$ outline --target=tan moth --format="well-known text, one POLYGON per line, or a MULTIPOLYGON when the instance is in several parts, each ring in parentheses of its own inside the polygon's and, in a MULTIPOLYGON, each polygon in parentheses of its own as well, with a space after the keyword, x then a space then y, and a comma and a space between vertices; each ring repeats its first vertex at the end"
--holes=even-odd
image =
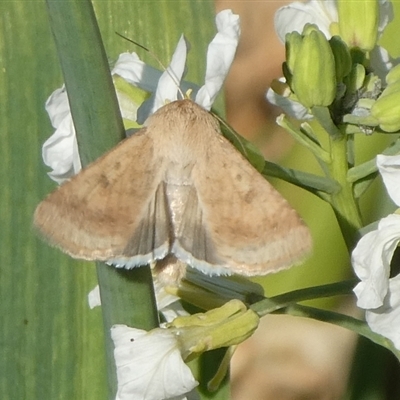
POLYGON ((168 257, 177 259, 208 274, 224 274, 235 273, 248 276, 266 274, 287 268, 303 259, 311 249, 311 237, 308 229, 296 212, 287 202, 248 162, 221 133, 218 122, 212 115, 191 100, 177 100, 164 106, 150 116, 141 130, 115 147, 61 186, 40 203, 35 212, 34 224, 48 241, 73 257, 89 260, 109 261, 130 268, 168 257))

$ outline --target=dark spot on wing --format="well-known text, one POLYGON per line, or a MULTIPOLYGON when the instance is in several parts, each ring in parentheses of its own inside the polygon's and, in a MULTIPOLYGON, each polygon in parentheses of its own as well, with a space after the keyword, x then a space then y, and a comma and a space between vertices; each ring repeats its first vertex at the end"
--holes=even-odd
POLYGON ((253 189, 249 190, 245 195, 244 198, 245 202, 251 204, 255 196, 255 193, 253 189))
POLYGON ((103 188, 107 188, 108 187, 110 183, 107 177, 105 176, 107 175, 101 174, 99 178, 99 183, 103 188))

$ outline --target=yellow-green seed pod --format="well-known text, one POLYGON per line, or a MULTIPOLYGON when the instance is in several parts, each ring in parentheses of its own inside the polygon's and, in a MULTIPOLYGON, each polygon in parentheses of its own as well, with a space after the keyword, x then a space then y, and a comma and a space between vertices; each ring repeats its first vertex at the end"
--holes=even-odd
POLYGON ((350 48, 357 47, 365 51, 370 51, 375 47, 377 40, 379 17, 379 7, 378 0, 365 0, 361 1, 357 0, 338 0, 339 28, 340 35, 350 48))
POLYGON ((291 87, 301 103, 308 108, 315 106, 328 106, 333 102, 336 92, 336 74, 334 57, 329 43, 323 33, 317 29, 309 28, 304 36, 299 50, 296 55, 296 58, 293 70, 293 75, 291 87))

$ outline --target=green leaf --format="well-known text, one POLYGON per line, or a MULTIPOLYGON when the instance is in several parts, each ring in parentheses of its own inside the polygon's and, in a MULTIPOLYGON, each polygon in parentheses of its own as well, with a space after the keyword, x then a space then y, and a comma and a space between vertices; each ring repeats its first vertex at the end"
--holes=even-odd
MULTIPOLYGON (((80 156, 83 166, 87 166, 125 137, 125 132, 105 52, 93 8, 90 0, 77 0, 68 2, 58 1, 47 1, 50 22, 61 64, 77 138, 80 156)), ((114 397, 117 391, 117 384, 114 357, 114 345, 110 336, 110 328, 117 323, 148 330, 158 326, 158 317, 150 266, 121 271, 104 263, 97 263, 97 272, 102 302, 103 322, 106 347, 106 357, 108 374, 109 398, 114 397), (134 306, 140 303, 140 307, 134 306)))

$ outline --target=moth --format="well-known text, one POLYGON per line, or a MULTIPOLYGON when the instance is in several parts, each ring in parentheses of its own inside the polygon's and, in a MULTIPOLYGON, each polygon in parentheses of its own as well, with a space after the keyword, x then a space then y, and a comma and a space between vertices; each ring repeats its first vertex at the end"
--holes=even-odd
POLYGON ((143 128, 91 164, 52 193, 39 204, 34 215, 34 225, 49 242, 74 258, 104 261, 130 268, 159 260, 176 259, 207 274, 238 274, 248 276, 267 274, 287 268, 300 261, 310 252, 312 240, 309 230, 296 212, 288 203, 235 148, 222 134, 217 119, 190 99, 171 101, 148 118, 143 128))

